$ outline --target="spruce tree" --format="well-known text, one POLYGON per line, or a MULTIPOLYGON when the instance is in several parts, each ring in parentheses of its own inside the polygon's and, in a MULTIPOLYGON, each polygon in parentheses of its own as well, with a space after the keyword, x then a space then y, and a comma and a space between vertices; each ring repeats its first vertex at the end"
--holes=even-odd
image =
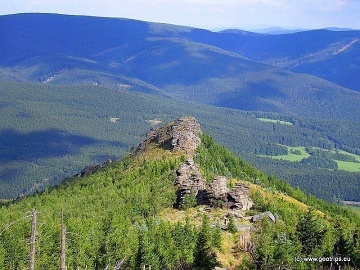
POLYGON ((308 211, 298 223, 297 226, 297 234, 298 238, 302 245, 302 253, 306 255, 310 255, 316 249, 321 248, 324 238, 326 231, 312 209, 309 209, 308 211))
POLYGON ((209 218, 205 215, 204 215, 201 228, 198 237, 194 254, 194 263, 195 269, 207 270, 210 269, 214 268, 215 266, 219 266, 219 263, 217 261, 217 257, 215 253, 212 249, 211 240, 211 232, 209 218))

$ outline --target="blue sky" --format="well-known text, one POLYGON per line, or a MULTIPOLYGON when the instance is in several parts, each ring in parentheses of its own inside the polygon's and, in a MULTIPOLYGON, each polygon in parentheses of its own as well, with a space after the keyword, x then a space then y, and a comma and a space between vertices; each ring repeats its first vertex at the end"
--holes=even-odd
POLYGON ((109 17, 123 17, 148 21, 169 23, 204 28, 213 30, 227 28, 255 29, 276 26, 288 28, 295 28, 312 29, 328 27, 342 27, 360 29, 360 0, 0 0, 0 15, 30 12, 40 12, 109 17))

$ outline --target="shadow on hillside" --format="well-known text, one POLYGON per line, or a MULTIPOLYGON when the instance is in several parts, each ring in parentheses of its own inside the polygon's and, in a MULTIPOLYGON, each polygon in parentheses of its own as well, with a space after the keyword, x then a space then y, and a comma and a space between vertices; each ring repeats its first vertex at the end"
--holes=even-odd
POLYGON ((282 112, 280 108, 278 108, 277 104, 279 100, 286 100, 287 95, 282 91, 279 88, 272 80, 263 80, 258 82, 250 82, 243 88, 236 91, 222 93, 218 95, 218 102, 213 105, 217 105, 216 106, 232 108, 243 110, 282 112))
MULTIPOLYGON (((64 156, 69 154, 72 155, 78 153, 82 147, 105 143, 105 141, 95 139, 80 135, 71 134, 65 131, 54 129, 22 133, 12 129, 8 129, 0 132, 0 162, 7 162, 20 160, 25 161, 30 161, 42 158, 47 158, 64 156)), ((107 144, 111 144, 120 147, 126 146, 120 142, 110 142, 106 141, 107 144)))

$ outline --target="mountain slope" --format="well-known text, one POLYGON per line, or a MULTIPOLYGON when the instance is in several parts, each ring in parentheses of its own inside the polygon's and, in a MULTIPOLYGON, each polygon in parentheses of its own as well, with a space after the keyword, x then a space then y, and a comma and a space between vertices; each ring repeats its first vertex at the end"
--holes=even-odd
MULTIPOLYGON (((190 116, 176 120, 157 130, 150 132, 146 141, 140 145, 136 153, 85 176, 71 179, 59 186, 20 200, 5 204, 0 209, 1 216, 0 225, 0 266, 5 269, 27 268, 28 262, 28 233, 32 208, 36 208, 38 224, 37 228, 35 264, 37 268, 55 269, 59 266, 60 231, 61 223, 60 214, 63 209, 67 233, 66 266, 71 267, 102 269, 121 262, 126 270, 149 264, 156 269, 172 269, 181 267, 185 269, 211 269, 218 264, 233 270, 237 267, 277 267, 281 265, 301 269, 309 268, 309 263, 294 261, 293 256, 325 256, 331 252, 338 252, 333 246, 339 247, 341 256, 351 257, 351 263, 344 261, 342 265, 356 268, 359 264, 358 244, 354 241, 360 222, 358 217, 338 207, 310 197, 279 180, 266 176, 218 145, 208 135, 200 135, 201 131, 195 119, 190 116), (216 183, 210 179, 219 174, 232 174, 229 184, 231 190, 236 182, 249 187, 248 195, 254 203, 252 210, 216 208, 222 200, 211 203, 208 210, 199 215, 203 208, 191 206, 183 211, 173 208, 177 195, 174 185, 179 176, 180 164, 188 164, 193 156, 200 171, 213 189, 216 183), (302 232, 320 233, 319 241, 314 246, 307 246, 295 231, 310 217, 310 227, 302 232), (271 211, 276 214, 276 223, 265 221, 251 224, 240 215, 250 216, 264 211, 271 211), (233 232, 226 226, 223 233, 219 227, 229 214, 235 227, 233 232), (244 242, 252 245, 254 253, 242 249, 244 242), (245 228, 254 228, 250 238, 245 228), (307 211, 307 204, 311 205, 315 211, 307 211), (348 244, 354 244, 355 249, 346 248, 348 244), (270 257, 271 261, 264 259, 261 254, 270 257), (320 222, 325 231, 316 227, 320 222), (310 251, 304 247, 312 247, 310 251), (172 221, 167 221, 170 216, 172 221)), ((206 181, 189 176, 188 181, 206 181)), ((321 266, 329 266, 324 261, 321 266)))
MULTIPOLYGON (((116 160, 128 153, 129 149, 140 142, 148 129, 177 118, 185 114, 192 114, 202 123, 204 130, 237 154, 247 159, 270 174, 277 175, 311 193, 328 200, 359 200, 359 172, 347 172, 339 170, 331 170, 298 162, 270 160, 267 154, 275 155, 267 149, 287 149, 284 145, 294 147, 312 147, 327 150, 335 148, 359 155, 360 124, 356 122, 305 119, 291 116, 253 112, 248 112, 175 101, 171 99, 147 94, 105 88, 100 86, 60 86, 37 84, 22 84, 0 83, 0 111, 2 116, 0 124, 0 142, 1 160, 0 173, 1 181, 0 190, 1 198, 13 198, 19 195, 59 183, 62 179, 78 173, 88 164, 100 164, 109 159, 116 160), (312 189, 315 182, 321 188, 312 189), (285 121, 289 124, 281 124, 279 120, 285 121), (302 177, 305 171, 309 178, 302 177)), ((348 164, 358 166, 357 162, 348 164)))
MULTIPOLYGON (((143 22, 133 20, 47 14, 21 14, 0 17, 1 35, 7 39, 0 46, 0 72, 2 80, 41 82, 48 84, 83 84, 106 85, 111 87, 162 95, 168 95, 182 99, 218 106, 247 110, 259 110, 321 118, 333 118, 357 121, 360 94, 312 76, 290 72, 254 61, 251 57, 264 54, 258 50, 266 43, 273 48, 267 48, 271 54, 254 60, 266 62, 268 57, 281 58, 291 50, 295 53, 291 58, 296 58, 308 52, 309 47, 304 48, 301 44, 285 47, 283 52, 273 50, 293 36, 282 36, 277 40, 268 42, 266 37, 212 32, 193 28, 143 22), (248 47, 254 48, 247 52, 248 47)), ((326 43, 311 45, 312 49, 324 49, 326 43)), ((318 34, 311 32, 303 35, 308 39, 318 34)), ((295 35, 297 41, 303 39, 295 35)))
POLYGON ((223 36, 202 35, 193 37, 196 41, 217 46, 226 50, 238 53, 250 59, 268 64, 274 66, 297 72, 311 74, 330 81, 344 87, 358 91, 360 90, 360 84, 358 76, 355 75, 359 73, 359 48, 360 30, 336 31, 332 31, 323 29, 319 30, 304 31, 291 34, 269 35, 243 35, 242 33, 230 32, 232 33, 225 32, 223 36))

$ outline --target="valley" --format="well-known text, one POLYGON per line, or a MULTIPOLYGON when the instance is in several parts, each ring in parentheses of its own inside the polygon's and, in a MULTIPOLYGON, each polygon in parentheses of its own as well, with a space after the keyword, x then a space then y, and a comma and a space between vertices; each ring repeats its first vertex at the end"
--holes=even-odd
POLYGON ((98 86, 63 86, 36 84, 9 83, 2 83, 0 89, 2 98, 1 142, 1 198, 11 198, 60 183, 64 179, 80 172, 86 165, 103 163, 108 159, 117 160, 130 151, 144 136, 148 129, 181 116, 190 114, 195 116, 203 126, 204 130, 238 154, 268 173, 281 177, 295 185, 325 199, 333 201, 335 196, 341 200, 359 200, 359 174, 342 171, 321 170, 321 177, 316 166, 287 161, 277 161, 264 157, 258 156, 278 147, 277 144, 288 145, 295 149, 296 146, 332 149, 336 146, 349 152, 358 153, 358 145, 360 124, 354 122, 314 120, 270 113, 250 112, 220 108, 184 102, 163 97, 122 90, 115 90, 98 86), (308 182, 315 179, 321 187, 325 182, 330 186, 326 189, 320 188, 316 190, 309 188, 308 182), (276 122, 263 122, 256 118, 276 119, 276 122), (338 190, 338 182, 341 178, 348 179, 338 190), (281 122, 293 124, 285 125, 281 122))
POLYGON ((265 269, 358 269, 360 265, 360 76, 360 30, 334 28, 290 31, 276 29, 270 33, 257 33, 235 29, 226 29, 218 32, 192 27, 122 18, 98 17, 49 13, 24 13, 0 16, 0 199, 0 269, 12 270, 25 269, 142 269, 214 270, 265 269))

